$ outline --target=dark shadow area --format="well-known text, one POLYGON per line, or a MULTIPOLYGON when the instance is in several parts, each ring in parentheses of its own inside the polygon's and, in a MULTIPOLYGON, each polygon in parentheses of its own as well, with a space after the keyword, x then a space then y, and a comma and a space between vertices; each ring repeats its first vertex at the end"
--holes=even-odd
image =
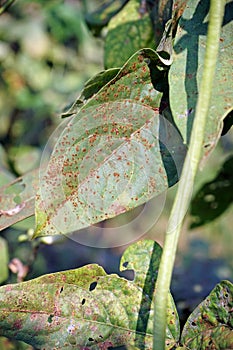
POLYGON ((191 213, 192 217, 191 228, 194 228, 211 222, 216 219, 226 211, 230 206, 233 202, 233 155, 226 160, 222 166, 222 168, 217 175, 213 180, 203 185, 193 199, 191 205, 191 213))
POLYGON ((157 244, 155 242, 153 249, 148 270, 144 284, 139 312, 138 317, 136 329, 135 346, 141 349, 145 349, 145 339, 147 327, 148 322, 150 314, 150 310, 152 306, 153 295, 154 293, 155 281, 157 277, 158 269, 158 252, 155 248, 157 244))

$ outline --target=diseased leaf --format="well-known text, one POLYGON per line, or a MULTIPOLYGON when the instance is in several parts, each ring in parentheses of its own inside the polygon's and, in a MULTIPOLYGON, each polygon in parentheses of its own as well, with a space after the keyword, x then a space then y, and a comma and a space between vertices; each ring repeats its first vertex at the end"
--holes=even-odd
MULTIPOLYGON (((156 279, 161 253, 161 249, 155 242, 143 240, 136 243, 129 248, 122 257, 121 269, 134 268, 135 278, 132 282, 113 274, 107 275, 100 266, 93 264, 78 269, 46 275, 30 281, 18 284, 4 286, 0 288, 0 335, 22 340, 40 349, 75 349, 79 348, 86 349, 105 349, 116 346, 135 346, 140 349, 151 349, 153 336, 153 302, 154 290, 149 286, 148 281, 153 275, 156 279)), ((172 349, 179 337, 179 326, 177 313, 171 296, 169 296, 166 336, 166 349, 172 349)))
MULTIPOLYGON (((208 21, 209 1, 194 0, 189 1, 181 18, 178 27, 174 45, 174 52, 173 56, 174 60, 169 73, 170 97, 171 108, 174 119, 186 143, 189 143, 198 95, 200 80, 202 76, 208 21)), ((219 56, 216 69, 216 73, 205 134, 205 140, 203 146, 202 156, 203 160, 208 156, 215 146, 221 134, 224 118, 232 109, 232 85, 231 62, 233 51, 232 39, 233 23, 232 19, 233 9, 233 2, 227 1, 220 42, 219 56)))
POLYGON ((209 295, 193 312, 188 319, 184 327, 181 338, 181 342, 191 350, 220 349, 233 349, 233 343, 233 286, 231 282, 227 281, 222 281, 213 289, 209 295))
POLYGON ((121 68, 113 68, 100 72, 86 82, 82 91, 79 97, 67 112, 63 113, 62 115, 63 119, 65 117, 71 116, 73 114, 77 113, 79 109, 83 106, 83 104, 95 94, 110 81, 119 73, 120 69, 121 68))
POLYGON ((36 192, 38 189, 38 169, 30 172, 8 184, 0 188, 0 230, 10 226, 17 222, 22 220, 30 216, 34 215, 35 197, 36 192))
POLYGON ((102 28, 107 25, 110 19, 120 11, 129 0, 110 0, 102 2, 102 4, 95 11, 91 13, 87 13, 85 17, 86 22, 89 28, 92 30, 93 34, 98 36, 100 33, 102 28))
POLYGON ((109 68, 122 66, 136 51, 141 49, 144 47, 150 47, 155 48, 155 45, 153 41, 153 35, 152 24, 148 12, 141 14, 140 11, 140 0, 130 0, 125 6, 117 15, 112 18, 108 25, 108 31, 105 40, 104 60, 105 68, 109 68))
POLYGON ((8 276, 8 266, 9 258, 7 241, 4 238, 0 237, 0 274, 0 284, 7 280, 8 276))
POLYGON ((159 61, 155 52, 150 49, 145 49, 134 55, 122 68, 115 78, 104 87, 73 117, 65 120, 66 124, 60 125, 59 134, 53 137, 56 141, 45 173, 41 173, 40 190, 36 199, 36 215, 37 229, 34 236, 61 234, 66 234, 120 214, 144 203, 177 182, 182 165, 186 150, 180 137, 175 128, 164 118, 159 115, 159 109, 162 93, 153 88, 162 81, 163 72, 156 67, 159 61), (151 80, 153 74, 153 86, 151 80))
POLYGON ((192 228, 200 226, 211 222, 220 216, 233 202, 233 156, 230 156, 224 163, 221 170, 217 175, 215 179, 205 184, 198 192, 195 197, 192 201, 191 206, 192 223, 191 226, 192 228))

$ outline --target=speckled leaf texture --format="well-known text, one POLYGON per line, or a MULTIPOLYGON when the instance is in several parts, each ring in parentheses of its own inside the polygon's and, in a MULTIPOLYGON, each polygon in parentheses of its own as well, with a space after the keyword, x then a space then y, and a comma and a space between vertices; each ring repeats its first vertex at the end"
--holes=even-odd
MULTIPOLYGON (((202 76, 204 57, 206 45, 206 38, 208 23, 209 0, 190 0, 187 5, 179 23, 175 39, 173 61, 169 74, 170 98, 171 109, 176 123, 186 143, 189 143, 190 138, 200 82, 202 76)), ((225 12, 220 41, 219 57, 218 59, 207 124, 202 155, 204 161, 216 144, 220 136, 223 125, 223 119, 232 109, 232 100, 233 94, 232 85, 232 81, 233 31, 233 2, 226 1, 225 12)))
POLYGON ((122 66, 126 60, 130 58, 131 55, 138 50, 145 47, 151 47, 155 48, 153 42, 153 34, 152 23, 148 12, 140 13, 140 0, 130 0, 119 13, 110 20, 107 29, 108 31, 105 40, 104 60, 105 68, 109 68, 122 66))
POLYGON ((221 281, 212 291, 209 295, 193 312, 188 319, 182 333, 181 341, 188 349, 193 350, 218 349, 233 349, 233 284, 228 281, 221 281))
POLYGON ((186 150, 181 138, 172 125, 159 114, 162 92, 156 90, 153 84, 161 83, 163 72, 156 67, 160 62, 155 52, 150 49, 145 49, 133 55, 114 78, 86 103, 77 114, 65 119, 66 124, 61 127, 61 131, 58 135, 45 173, 40 178, 40 190, 36 199, 36 218, 37 228, 34 236, 67 234, 130 210, 146 202, 153 197, 161 193, 178 181, 186 150), (150 68, 153 68, 153 83, 152 85, 150 68))
MULTIPOLYGON (((144 240, 131 245, 125 252, 122 258, 120 268, 122 270, 133 269, 135 276, 133 281, 126 280, 115 274, 107 275, 101 266, 93 264, 78 269, 46 275, 36 279, 18 284, 4 286, 0 288, 0 335, 24 341, 39 349, 53 350, 62 349, 106 349, 112 346, 130 345, 142 349, 152 349, 153 313, 153 304, 152 300, 155 293, 149 284, 152 277, 156 278, 162 249, 154 241, 144 240)), ((170 296, 167 314, 166 349, 171 349, 179 338, 179 323, 177 313, 172 299, 170 296)))

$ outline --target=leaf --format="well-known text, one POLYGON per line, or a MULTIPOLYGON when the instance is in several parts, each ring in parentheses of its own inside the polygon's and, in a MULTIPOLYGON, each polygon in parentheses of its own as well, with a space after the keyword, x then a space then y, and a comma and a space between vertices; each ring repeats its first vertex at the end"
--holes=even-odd
POLYGON ((33 350, 33 348, 29 345, 25 344, 27 343, 19 342, 15 341, 11 339, 11 340, 4 337, 0 337, 0 349, 3 350, 33 350))
POLYGON ((1 265, 0 274, 0 284, 7 280, 8 276, 8 269, 9 255, 7 242, 4 238, 0 237, 0 267, 1 265))
POLYGON ((36 147, 32 146, 21 145, 20 147, 16 147, 12 146, 9 150, 8 155, 9 155, 9 159, 15 171, 20 175, 24 174, 34 169, 39 166, 39 165, 41 154, 40 150, 36 147))
MULTIPOLYGON (((166 23, 162 37, 156 49, 156 51, 159 56, 162 63, 168 66, 172 64, 173 60, 173 43, 177 28, 179 18, 180 18, 185 8, 187 0, 178 0, 173 2, 169 0, 165 0, 160 3, 159 7, 157 3, 154 4, 155 9, 157 7, 156 11, 152 10, 153 18, 153 26, 155 27, 156 33, 161 31, 161 28, 163 31, 164 23, 166 23), (170 11, 172 6, 172 17, 170 11)), ((158 37, 157 40, 161 38, 158 37)))
POLYGON ((30 216, 34 215, 34 209, 35 195, 38 188, 38 168, 28 173, 23 176, 18 178, 12 182, 0 188, 0 208, 1 206, 0 215, 0 230, 10 226, 17 222, 22 220, 30 216))
MULTIPOLYGON (((127 270, 126 261, 130 269, 134 267, 135 280, 129 281, 114 274, 108 275, 100 266, 93 264, 77 269, 46 275, 30 281, 18 284, 4 286, 0 288, 0 335, 22 340, 39 349, 91 349, 106 349, 111 346, 135 346, 141 349, 151 349, 153 336, 153 305, 152 298, 154 294, 153 288, 149 284, 152 275, 156 279, 161 253, 161 249, 155 242, 143 240, 134 244, 124 253, 121 263, 121 269, 127 270)), ((168 310, 166 337, 166 349, 171 349, 179 338, 179 326, 177 314, 174 304, 170 295, 168 310)))
POLYGON ((198 192, 192 201, 191 206, 191 212, 192 217, 191 229, 208 223, 214 220, 224 213, 227 209, 233 202, 233 155, 224 162, 220 171, 217 175, 215 179, 205 184, 198 192))
POLYGON ((175 128, 164 118, 159 115, 159 108, 162 94, 153 87, 151 80, 153 74, 153 85, 159 84, 162 80, 163 72, 157 68, 158 58, 155 52, 149 48, 137 53, 123 66, 118 75, 99 91, 78 113, 61 125, 57 133, 53 137, 56 141, 46 171, 40 176, 40 190, 36 199, 36 218, 37 228, 34 236, 65 234, 78 230, 137 207, 165 190, 177 182, 182 165, 186 150, 175 128), (151 74, 147 61, 153 70, 151 74))
POLYGON ((184 327, 181 338, 181 342, 190 350, 221 349, 233 349, 233 316, 232 312, 233 308, 233 286, 231 282, 227 281, 223 281, 215 286, 209 295, 193 312, 188 319, 184 327))
POLYGON ((63 119, 65 117, 71 116, 73 114, 77 113, 79 109, 83 106, 83 104, 95 94, 110 81, 119 73, 120 69, 121 68, 110 68, 112 69, 105 70, 100 72, 86 82, 82 91, 79 97, 67 112, 63 113, 62 115, 63 119))
POLYGON ((102 28, 107 25, 111 18, 117 14, 125 5, 128 1, 129 0, 111 0, 107 1, 102 2, 102 3, 94 12, 86 14, 85 19, 88 26, 92 31, 93 34, 97 36, 100 34, 102 28))
POLYGON ((0 187, 10 182, 14 179, 14 175, 9 171, 7 169, 0 166, 0 187))
POLYGON ((107 27, 108 31, 105 39, 104 58, 104 64, 106 68, 117 67, 122 66, 130 57, 135 52, 145 47, 154 47, 153 40, 153 34, 152 25, 148 12, 142 15, 139 10, 140 6, 140 0, 130 0, 125 6, 117 15, 112 18, 107 27))
POLYGON ((14 177, 15 177, 11 172, 8 165, 8 157, 6 152, 2 145, 0 143, 0 187, 12 181, 13 181, 14 177))
MULTIPOLYGON (((169 73, 170 97, 171 108, 174 119, 186 143, 189 143, 198 95, 200 80, 202 75, 207 33, 208 22, 206 18, 209 10, 209 1, 196 1, 189 1, 181 18, 178 27, 174 45, 173 63, 169 73)), ((232 6, 232 2, 228 1, 225 8, 225 12, 220 43, 219 56, 218 60, 209 113, 205 134, 205 140, 203 147, 202 156, 203 160, 207 157, 215 146, 221 134, 224 118, 232 109, 232 88, 231 69, 232 47, 232 34, 233 26, 232 15, 233 11, 232 6)))

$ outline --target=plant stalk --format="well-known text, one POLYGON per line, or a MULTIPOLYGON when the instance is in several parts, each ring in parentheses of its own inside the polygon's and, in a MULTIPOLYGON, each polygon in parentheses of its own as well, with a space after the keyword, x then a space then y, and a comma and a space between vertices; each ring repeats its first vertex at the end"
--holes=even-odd
POLYGON ((15 0, 10 0, 6 1, 1 7, 0 5, 0 15, 6 11, 13 3, 15 0))
POLYGON ((224 11, 225 1, 221 0, 211 0, 210 5, 208 30, 206 44, 206 49, 204 61, 203 73, 200 87, 190 142, 189 150, 185 159, 184 165, 179 183, 178 188, 169 220, 164 245, 163 252, 160 264, 156 286, 156 295, 154 305, 154 323, 153 350, 165 350, 167 315, 167 307, 168 295, 178 242, 183 220, 190 202, 195 176, 198 170, 199 160, 200 162, 206 124, 210 102, 219 48, 219 42, 224 11))

